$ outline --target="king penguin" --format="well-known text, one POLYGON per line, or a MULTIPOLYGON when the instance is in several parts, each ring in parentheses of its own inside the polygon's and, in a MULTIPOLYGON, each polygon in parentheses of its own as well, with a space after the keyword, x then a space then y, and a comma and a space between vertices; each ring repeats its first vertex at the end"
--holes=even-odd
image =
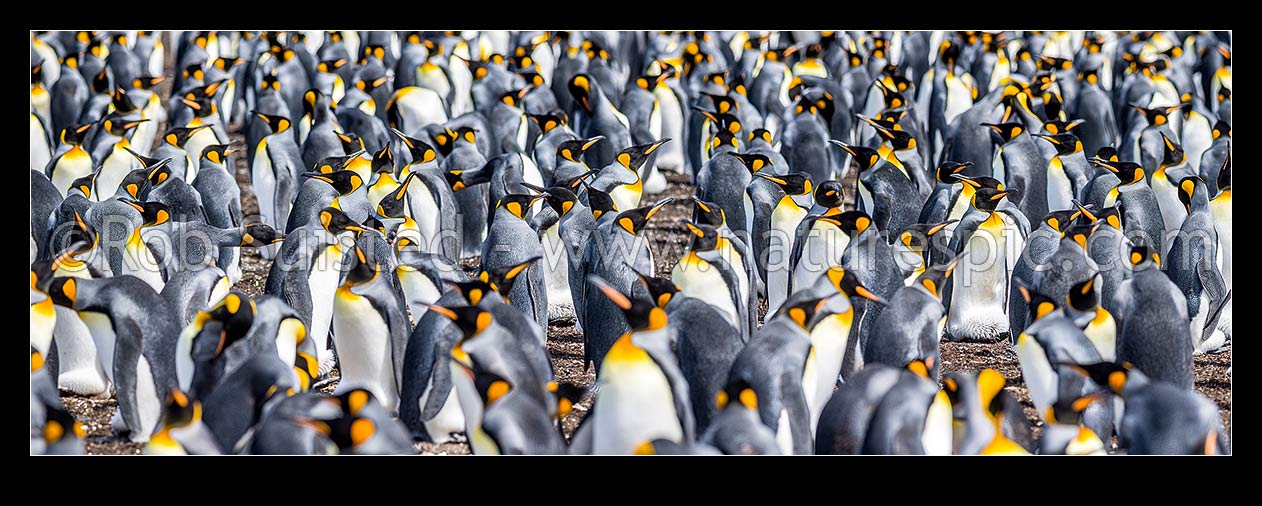
POLYGON ((1132 248, 1129 258, 1134 273, 1130 280, 1124 281, 1115 294, 1115 315, 1120 316, 1121 325, 1117 347, 1117 359, 1133 364, 1154 380, 1191 390, 1193 384, 1193 364, 1192 355, 1194 347, 1190 329, 1187 298, 1177 285, 1162 272, 1160 255, 1150 246, 1140 245, 1132 248))
POLYGON ((1169 278, 1187 298, 1188 313, 1191 317, 1192 342, 1197 352, 1213 351, 1223 346, 1228 338, 1219 328, 1218 324, 1224 304, 1230 296, 1228 288, 1218 265, 1220 245, 1209 203, 1208 188, 1199 176, 1191 175, 1179 182, 1179 198, 1188 214, 1184 220, 1177 236, 1172 240, 1164 270, 1169 278))
POLYGON ((999 203, 1012 191, 981 188, 974 193, 971 204, 973 209, 957 225, 950 248, 957 256, 967 250, 968 259, 954 272, 946 335, 949 340, 994 342, 1010 331, 1006 307, 1009 279, 1030 230, 1027 219, 1018 210, 1005 211, 999 209, 999 203))

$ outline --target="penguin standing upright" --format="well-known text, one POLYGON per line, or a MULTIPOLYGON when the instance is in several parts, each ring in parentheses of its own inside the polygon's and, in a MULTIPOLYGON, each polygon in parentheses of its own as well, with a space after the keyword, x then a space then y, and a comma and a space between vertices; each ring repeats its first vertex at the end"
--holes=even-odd
POLYGON ((1007 185, 1021 190, 1014 202, 1025 217, 1046 215, 1048 210, 1047 193, 1047 163, 1031 135, 1021 123, 1002 123, 1000 124, 984 124, 993 131, 992 138, 997 146, 994 158, 995 177, 1007 185))
POLYGON ((73 181, 93 173, 94 164, 90 154, 81 146, 85 135, 92 126, 91 122, 81 125, 67 127, 59 133, 59 141, 64 146, 69 146, 51 159, 46 166, 35 169, 44 173, 62 196, 66 196, 73 181))
POLYGON ((743 337, 752 333, 749 300, 746 296, 749 292, 749 280, 743 265, 734 265, 721 255, 719 248, 721 239, 715 229, 709 225, 685 222, 685 226, 695 237, 689 250, 673 268, 671 279, 685 296, 703 301, 713 306, 727 317, 728 321, 735 322, 743 337))
POLYGON ((1188 176, 1179 183, 1179 197, 1188 213, 1177 236, 1172 240, 1164 270, 1171 280, 1187 298, 1187 307, 1191 320, 1192 341, 1196 351, 1201 352, 1216 350, 1225 344, 1227 337, 1219 328, 1218 322, 1224 305, 1229 296, 1229 290, 1217 264, 1220 254, 1218 250, 1220 246, 1209 202, 1208 189, 1198 176, 1188 176))
POLYGON ((538 328, 546 328, 548 324, 548 293, 543 266, 531 262, 543 258, 544 250, 537 231, 526 221, 532 204, 545 197, 516 194, 509 194, 498 202, 495 211, 497 217, 492 224, 482 247, 480 268, 489 272, 525 268, 525 272, 513 273, 512 277, 517 278, 508 297, 511 304, 520 309, 538 328))
MULTIPOLYGON (((487 231, 487 189, 482 187, 454 192, 455 199, 459 204, 463 239, 460 254, 462 258, 478 255, 487 231)), ((474 171, 486 165, 487 160, 478 149, 476 132, 471 127, 461 127, 454 131, 448 130, 444 133, 447 144, 451 145, 450 151, 443 159, 441 165, 444 172, 460 175, 463 171, 474 171)))
MULTIPOLYGON (((767 237, 765 249, 757 255, 766 257, 766 293, 768 304, 768 314, 774 314, 793 292, 793 275, 797 265, 793 253, 802 249, 796 242, 796 237, 802 221, 807 218, 810 207, 811 191, 811 180, 800 174, 791 174, 784 176, 771 176, 756 172, 756 177, 775 184, 779 189, 779 199, 773 202, 769 215, 769 227, 763 235, 767 237)), ((768 195, 764 196, 777 197, 775 193, 768 195)))
POLYGON ((371 392, 391 413, 398 410, 403 355, 410 326, 403 301, 396 295, 398 282, 392 269, 381 259, 369 258, 357 243, 352 253, 347 256, 350 260, 345 279, 334 295, 332 322, 334 341, 338 354, 341 378, 335 395, 357 388, 363 388, 371 392))
POLYGON ((618 153, 632 145, 629 121, 614 105, 599 85, 598 81, 586 74, 580 73, 569 79, 567 86, 570 95, 579 107, 575 116, 575 128, 579 135, 587 137, 604 136, 606 140, 592 155, 592 166, 603 167, 613 164, 618 153))
POLYGON ((1005 300, 1012 271, 1029 233, 1029 223, 1017 209, 999 210, 1000 201, 1011 191, 981 188, 974 193, 971 204, 975 211, 965 215, 956 228, 950 247, 957 256, 967 250, 968 257, 955 272, 946 332, 947 339, 961 341, 994 341, 1010 331, 1005 300))
POLYGON ((1057 135, 1039 135, 1038 137, 1047 141, 1056 149, 1056 154, 1049 160, 1047 170, 1047 188, 1048 210, 1053 211, 1071 209, 1073 200, 1084 195, 1090 167, 1083 153, 1083 144, 1074 134, 1066 133, 1057 135))
POLYGON ((944 309, 941 299, 949 278, 956 265, 954 261, 947 265, 926 270, 913 284, 900 288, 889 301, 888 306, 876 320, 871 334, 863 350, 865 367, 869 364, 882 364, 894 366, 899 363, 906 364, 916 360, 921 360, 928 370, 929 380, 938 379, 941 361, 938 346, 945 320, 944 309))
POLYGON ((1193 364, 1192 355, 1195 344, 1192 340, 1186 295, 1161 271, 1160 255, 1150 246, 1140 245, 1132 248, 1129 258, 1134 273, 1132 278, 1122 283, 1115 295, 1115 315, 1119 315, 1121 325, 1117 347, 1117 360, 1134 364, 1153 379, 1187 389, 1193 387, 1193 364))
MULTIPOLYGON (((1232 214, 1230 153, 1225 158, 1217 180, 1217 186, 1220 192, 1210 201, 1210 208, 1215 230, 1218 238, 1218 251, 1221 256, 1220 270, 1226 287, 1229 292, 1232 288, 1232 214)), ((1232 327, 1232 302, 1228 299, 1219 318, 1219 327, 1230 339, 1232 327)))
POLYGON ((1125 226, 1126 237, 1133 243, 1151 245, 1157 253, 1164 243, 1166 228, 1158 199, 1154 191, 1149 185, 1145 184, 1145 169, 1135 162, 1114 162, 1096 158, 1091 162, 1114 173, 1121 182, 1109 190, 1103 203, 1103 207, 1112 207, 1116 204, 1121 204, 1122 222, 1125 226))
MULTIPOLYGON (((284 229, 297 192, 298 178, 303 171, 302 160, 293 136, 289 130, 293 123, 286 117, 269 115, 255 112, 271 131, 254 147, 251 170, 251 180, 258 198, 260 219, 263 223, 278 229, 284 229)), ((260 254, 266 259, 272 259, 277 253, 276 248, 260 248, 260 254)))

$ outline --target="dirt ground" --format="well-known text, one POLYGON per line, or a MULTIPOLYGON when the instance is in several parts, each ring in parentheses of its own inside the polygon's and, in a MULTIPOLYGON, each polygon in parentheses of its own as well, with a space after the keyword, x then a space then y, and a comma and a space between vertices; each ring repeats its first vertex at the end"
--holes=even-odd
MULTIPOLYGON (((1023 382, 1015 354, 1005 342, 990 344, 946 343, 941 344, 942 372, 973 370, 989 367, 999 370, 1008 380, 1007 390, 1025 406, 1025 412, 1038 435, 1042 429, 1023 382)), ((87 432, 86 450, 90 454, 141 454, 143 445, 125 440, 111 431, 109 422, 117 406, 115 399, 96 399, 77 396, 63 391, 62 399, 68 411, 85 423, 87 432)), ((689 235, 681 220, 691 216, 691 204, 675 204, 664 207, 647 225, 645 233, 653 253, 658 276, 669 277, 674 264, 683 256, 689 235)), ((553 325, 548 328, 548 348, 558 381, 569 381, 582 386, 590 386, 595 380, 594 371, 584 371, 582 337, 573 324, 563 326, 553 325)), ((1231 379, 1227 371, 1231 363, 1231 353, 1208 354, 1195 357, 1195 389, 1217 403, 1229 438, 1231 434, 1231 379)), ((243 250, 241 265, 245 275, 234 288, 252 296, 262 293, 269 265, 253 250, 243 250)), ((242 210, 245 216, 257 215, 257 203, 250 180, 246 159, 243 153, 236 157, 235 176, 241 188, 242 210)), ((666 173, 669 185, 665 193, 644 195, 644 202, 652 202, 665 197, 690 197, 694 191, 686 176, 666 173)), ((420 454, 469 454, 468 444, 460 442, 443 444, 417 443, 416 448, 420 454)), ((565 432, 570 435, 590 409, 592 400, 589 395, 563 421, 565 432)), ((166 102, 174 76, 174 55, 168 51, 167 80, 158 89, 166 102)), ((236 149, 246 149, 243 135, 235 126, 228 131, 236 149)), ((320 385, 320 390, 330 393, 337 384, 335 379, 320 385)), ((477 259, 468 259, 460 264, 467 270, 476 269, 477 259)), ((842 181, 853 184, 853 172, 842 181)), ((760 315, 767 309, 762 303, 760 315)))

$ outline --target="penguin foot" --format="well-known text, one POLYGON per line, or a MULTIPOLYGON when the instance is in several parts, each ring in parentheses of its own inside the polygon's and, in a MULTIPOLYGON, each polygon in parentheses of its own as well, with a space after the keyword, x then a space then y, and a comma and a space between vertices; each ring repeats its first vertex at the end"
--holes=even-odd
POLYGON ((76 395, 99 398, 108 398, 110 394, 108 384, 96 371, 89 369, 80 369, 71 371, 62 371, 58 377, 58 385, 59 389, 68 391, 76 395))
POLYGON ((979 318, 966 318, 948 325, 944 333, 944 338, 950 342, 963 342, 992 343, 1000 341, 1010 336, 1010 329, 1006 319, 1002 321, 979 318))
POLYGON ((1217 353, 1229 348, 1230 338, 1221 329, 1215 329, 1210 336, 1195 347, 1194 354, 1217 353))
POLYGON ((558 304, 549 304, 548 311, 548 321, 549 325, 569 326, 576 324, 576 315, 572 303, 560 303, 558 304))

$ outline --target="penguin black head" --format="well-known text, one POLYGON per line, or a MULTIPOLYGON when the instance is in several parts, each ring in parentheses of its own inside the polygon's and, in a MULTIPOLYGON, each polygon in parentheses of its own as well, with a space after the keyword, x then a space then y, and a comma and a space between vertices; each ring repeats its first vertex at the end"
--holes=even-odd
POLYGON ((487 271, 482 271, 479 275, 479 279, 487 284, 503 296, 507 300, 508 295, 511 291, 514 283, 531 265, 541 259, 541 256, 535 256, 519 264, 495 269, 487 271))
POLYGON ((246 230, 242 237, 241 246, 260 248, 272 244, 281 242, 285 239, 285 235, 268 225, 261 223, 253 223, 245 226, 246 230))
POLYGON ((317 105, 325 95, 317 88, 312 88, 304 92, 302 104, 305 117, 306 116, 314 116, 317 105))
POLYGON ((1095 68, 1085 69, 1079 72, 1077 76, 1079 81, 1088 85, 1098 86, 1100 82, 1098 66, 1095 68))
POLYGON ((169 166, 170 159, 166 159, 151 167, 145 167, 149 170, 148 177, 151 187, 155 188, 160 186, 171 178, 172 172, 169 166))
POLYGON ((558 158, 578 163, 582 162, 581 158, 585 151, 606 137, 602 136, 597 136, 590 139, 576 139, 568 140, 558 144, 555 154, 558 158))
POLYGON ((194 127, 173 127, 167 131, 163 138, 165 142, 173 146, 182 148, 192 136, 202 129, 210 127, 207 125, 201 125, 194 127))
POLYGON ((207 316, 198 318, 205 318, 222 323, 222 327, 215 350, 215 355, 219 356, 230 346, 238 341, 244 339, 254 321, 257 305, 245 294, 235 290, 230 292, 216 306, 205 312, 207 316))
POLYGON ((534 88, 529 87, 519 89, 511 90, 504 93, 500 96, 500 101, 510 106, 519 107, 522 98, 534 88))
POLYGON ((1216 121, 1216 122, 1211 131, 1212 138, 1216 140, 1224 135, 1231 137, 1231 128, 1230 124, 1220 119, 1216 121))
POLYGON ((609 212, 617 212, 618 210, 611 196, 607 192, 588 187, 588 200, 594 219, 599 220, 605 214, 609 212))
POLYGON ((501 399, 512 391, 513 387, 510 381, 495 373, 485 369, 477 362, 473 362, 473 367, 468 371, 472 373, 475 387, 478 392, 484 407, 489 409, 490 406, 501 399))
POLYGON ((915 138, 907 132, 903 130, 896 130, 890 125, 885 125, 878 121, 860 117, 868 121, 874 128, 877 132, 889 145, 894 151, 900 151, 916 149, 917 145, 915 138))
POLYGON ((1052 211, 1043 217, 1042 222, 1053 228, 1054 230, 1063 234, 1072 224, 1074 218, 1079 211, 1071 210, 1059 210, 1052 211))
POLYGON ((327 173, 305 173, 303 176, 330 184, 341 195, 347 195, 353 193, 363 186, 363 181, 360 175, 354 171, 342 169, 327 173))
POLYGON ((989 188, 997 190, 1004 190, 1004 184, 995 178, 984 176, 973 177, 957 175, 957 182, 974 189, 989 188))
POLYGON ((716 229, 722 226, 726 223, 726 215, 724 210, 716 204, 711 202, 707 202, 695 197, 691 199, 694 205, 695 214, 700 224, 707 225, 716 229))
POLYGON ((302 175, 308 177, 315 175, 329 175, 347 168, 350 163, 364 154, 365 150, 359 150, 346 155, 326 157, 315 164, 309 172, 302 175))
POLYGON ((647 289, 651 299, 657 307, 664 308, 680 290, 679 286, 669 279, 656 277, 643 273, 636 269, 628 263, 627 266, 634 272, 647 289))
POLYGON ((652 92, 663 82, 670 77, 671 73, 663 72, 655 76, 645 75, 640 75, 634 80, 634 84, 639 88, 652 92))
POLYGON ((980 125, 990 128, 992 131, 991 137, 994 144, 1001 145, 1013 140, 1026 130, 1021 123, 1002 123, 998 124, 984 123, 980 125))
POLYGON ((1043 126, 1045 131, 1052 135, 1069 133, 1074 129, 1086 123, 1084 119, 1075 119, 1071 121, 1064 121, 1057 118, 1051 118, 1046 121, 1043 126))
POLYGON ((743 154, 737 153, 732 153, 732 155, 739 159, 746 168, 752 173, 756 173, 764 168, 773 166, 771 161, 766 155, 755 153, 747 153, 743 154))
MULTIPOLYGON (((229 80, 225 78, 193 89, 184 95, 180 100, 185 105, 192 109, 195 115, 200 118, 207 117, 217 112, 217 107, 214 98, 217 92, 229 80)), ((279 82, 274 86, 279 88, 279 82)))
POLYGON ((1120 204, 1111 207, 1105 208, 1098 211, 1094 211, 1092 214, 1096 217, 1096 221, 1104 223, 1117 230, 1122 230, 1123 225, 1120 204))
POLYGON ((123 189, 132 199, 142 199, 146 198, 151 187, 151 183, 149 179, 150 169, 146 168, 141 168, 130 171, 119 184, 119 188, 123 189))
POLYGON ((557 419, 562 419, 573 411, 574 406, 578 405, 588 390, 570 382, 549 382, 549 391, 553 392, 555 396, 557 404, 557 419))
POLYGON ((137 111, 137 107, 131 100, 124 89, 120 87, 117 87, 113 93, 111 102, 115 109, 115 113, 120 114, 126 114, 137 111))
POLYGON ((1093 159, 1097 159, 1097 158, 1106 162, 1119 162, 1118 152, 1113 146, 1103 146, 1098 150, 1093 159))
POLYGON ((814 191, 814 199, 817 204, 829 208, 841 208, 844 204, 844 187, 839 181, 833 180, 827 180, 817 185, 814 191))
POLYGON ((345 153, 358 155, 360 151, 366 150, 363 140, 356 134, 352 132, 335 132, 335 133, 339 139, 345 153))
POLYGON ((687 229, 695 236, 691 246, 691 251, 710 251, 716 249, 718 246, 719 237, 717 232, 712 226, 705 224, 699 224, 688 221, 683 222, 687 229))
POLYGON ((778 185, 786 194, 794 196, 801 195, 806 195, 812 193, 814 189, 813 185, 809 177, 804 174, 800 173, 781 175, 772 175, 760 172, 755 172, 753 176, 762 178, 778 185))
POLYGON ((316 71, 323 73, 332 73, 349 63, 346 58, 339 58, 335 59, 320 61, 317 65, 316 71))
POLYGON ((592 79, 587 75, 581 73, 576 75, 567 83, 567 87, 573 98, 583 106, 584 110, 589 113, 593 112, 591 101, 591 87, 592 79))
MULTIPOLYGON (((477 335, 494 323, 491 313, 476 306, 464 306, 448 308, 436 305, 430 305, 429 309, 438 313, 451 320, 461 332, 464 340, 477 335)), ((467 361, 467 355, 458 345, 452 349, 453 358, 459 358, 455 355, 463 354, 467 361)))
POLYGON ((1040 134, 1036 136, 1049 142, 1056 150, 1058 155, 1068 155, 1082 151, 1082 144, 1078 137, 1070 133, 1061 133, 1063 134, 1049 135, 1040 134))
POLYGON ((357 243, 353 248, 353 254, 347 255, 348 264, 345 279, 343 283, 343 287, 351 287, 366 284, 372 281, 378 277, 380 272, 380 264, 374 259, 367 255, 363 249, 357 243))
POLYGON ((471 145, 476 145, 476 136, 478 131, 472 127, 468 126, 461 126, 454 130, 446 129, 445 133, 451 140, 453 148, 456 143, 466 142, 471 145))
POLYGON ((129 121, 111 115, 102 121, 102 128, 108 133, 117 137, 122 137, 126 136, 128 132, 143 123, 149 121, 148 119, 129 121))
POLYGON ((836 226, 853 238, 866 231, 871 227, 872 223, 871 217, 867 213, 857 210, 851 210, 836 215, 819 217, 818 220, 823 220, 836 226))
POLYGON ((402 132, 392 128, 392 133, 402 141, 409 151, 412 160, 411 164, 421 164, 430 162, 436 159, 437 153, 432 146, 425 142, 408 136, 402 132))
POLYGON ((849 298, 858 297, 885 305, 886 301, 882 298, 865 287, 852 270, 847 270, 840 266, 834 266, 829 269, 826 274, 832 286, 841 294, 849 298))
POLYGON ((729 146, 734 150, 739 148, 738 138, 737 138, 736 134, 726 130, 719 130, 712 139, 707 149, 712 157, 718 149, 722 147, 729 146))
POLYGON ((663 207, 668 204, 673 203, 675 199, 667 197, 650 206, 645 206, 621 212, 615 217, 615 223, 628 233, 634 236, 638 236, 648 221, 655 214, 663 207))
POLYGON ((1133 184, 1144 180, 1145 176, 1145 170, 1137 163, 1128 161, 1116 162, 1111 162, 1103 160, 1099 158, 1092 158, 1090 161, 1097 166, 1102 167, 1112 172, 1118 177, 1122 184, 1133 184))
POLYGON ((562 186, 555 186, 547 188, 540 187, 526 183, 521 183, 536 193, 538 197, 542 197, 556 213, 558 216, 563 217, 567 215, 577 201, 577 197, 569 188, 562 186))
POLYGON ((712 94, 703 92, 702 95, 706 96, 711 102, 716 114, 729 114, 736 110, 739 106, 737 102, 729 96, 712 94))
MULTIPOLYGON (((533 70, 521 70, 516 73, 527 83, 528 89, 534 89, 542 87, 546 84, 544 77, 533 70)), ((522 57, 515 57, 509 60, 514 64, 512 68, 521 69, 532 68, 533 60, 527 55, 522 57)))
POLYGON ((1073 61, 1070 59, 1061 58, 1052 56, 1042 55, 1038 58, 1037 67, 1039 71, 1061 71, 1073 69, 1073 61))
POLYGON ((744 379, 740 377, 734 376, 727 383, 715 396, 715 405, 718 410, 723 410, 734 401, 738 402, 740 406, 750 410, 756 411, 758 408, 758 398, 756 393, 752 386, 744 379))
POLYGON ((1099 294, 1095 287, 1095 275, 1085 280, 1074 284, 1070 289, 1066 297, 1066 305, 1076 311, 1081 312, 1086 312, 1093 311, 1099 304, 1099 294))
POLYGON ((221 165, 225 163, 227 156, 238 152, 234 149, 230 149, 230 144, 213 144, 205 146, 199 158, 221 165))
POLYGON ((643 164, 647 161, 648 157, 660 147, 671 140, 670 138, 664 138, 651 143, 629 147, 621 151, 616 157, 617 162, 627 169, 633 171, 638 171, 643 164))
MULTIPOLYGON (((1082 414, 1091 404, 1102 399, 1106 394, 1101 391, 1084 396, 1075 398, 1060 398, 1053 405, 1049 406, 1043 417, 1049 423, 1067 425, 1079 425, 1082 421, 1082 414)), ((1084 426, 1081 430, 1091 431, 1084 426)))
POLYGON ((1166 136, 1164 132, 1160 132, 1163 142, 1163 154, 1161 164, 1162 167, 1170 167, 1180 165, 1186 162, 1186 154, 1182 146, 1178 143, 1173 141, 1166 136))
POLYGON ((885 105, 884 109, 893 109, 902 107, 908 103, 903 95, 897 88, 896 84, 893 88, 883 80, 878 80, 876 86, 882 95, 885 105))
POLYGON ((205 80, 204 70, 202 64, 198 63, 193 63, 181 70, 181 78, 194 80, 201 82, 205 80))
POLYGON ((75 146, 79 145, 83 142, 87 132, 91 128, 94 123, 84 123, 86 124, 72 126, 64 128, 60 133, 59 138, 61 143, 66 145, 75 146))
POLYGON ((881 158, 878 152, 874 149, 865 146, 857 145, 850 145, 832 138, 829 142, 847 152, 853 157, 859 168, 860 173, 877 165, 881 158))
POLYGON ((233 67, 244 62, 244 60, 240 58, 233 58, 217 57, 212 63, 213 66, 219 70, 225 72, 230 72, 233 67))
POLYGON ((1042 318, 1055 311, 1058 307, 1057 303, 1049 297, 1030 288, 1025 286, 1019 281, 1015 283, 1028 307, 1028 311, 1031 321, 1037 321, 1042 318))
POLYGON ((202 405, 199 400, 191 399, 188 394, 176 387, 172 387, 165 396, 161 425, 164 430, 185 427, 202 420, 202 405))
POLYGON ((1178 196, 1180 201, 1185 207, 1186 211, 1190 214, 1192 211, 1194 197, 1199 193, 1203 195, 1207 190, 1204 180, 1197 176, 1193 175, 1185 177, 1179 182, 1178 189, 1178 196))
MULTIPOLYGON (((377 433, 378 427, 370 418, 344 414, 342 416, 327 423, 316 421, 311 423, 324 425, 317 425, 317 429, 324 433, 327 428, 327 437, 342 451, 354 449, 368 441, 377 433)), ((371 397, 371 393, 364 389, 357 389, 343 395, 365 395, 371 397)), ((343 401, 342 405, 345 414, 347 407, 343 401)))
POLYGON ((41 60, 40 62, 31 67, 31 85, 38 85, 42 86, 42 70, 44 62, 41 60))
POLYGON ((825 308, 829 299, 837 294, 833 293, 822 297, 812 297, 785 303, 777 312, 777 314, 788 318, 806 331, 811 331, 820 318, 829 314, 825 308))
POLYGON ((388 144, 384 144, 381 150, 374 154, 371 163, 371 169, 373 173, 388 173, 393 174, 395 170, 394 163, 394 157, 390 150, 388 144))
POLYGON ((898 241, 912 251, 925 251, 931 238, 944 230, 950 225, 959 221, 958 219, 953 219, 935 224, 913 224, 899 234, 898 241))
POLYGON ((287 117, 276 115, 271 115, 256 111, 252 112, 269 127, 271 134, 281 133, 287 130, 291 127, 291 122, 287 117))
POLYGON ((1135 104, 1130 105, 1142 114, 1147 122, 1151 126, 1158 126, 1168 123, 1168 115, 1178 111, 1181 107, 1177 105, 1166 107, 1148 108, 1135 104))
POLYGON ((1006 196, 1014 192, 1011 190, 1002 190, 982 187, 976 190, 973 196, 972 201, 973 207, 984 212, 991 213, 995 212, 1001 200, 1006 196))
POLYGON ((617 306, 621 309, 629 326, 632 331, 657 330, 665 328, 668 322, 667 314, 663 309, 647 301, 629 298, 597 276, 589 275, 587 280, 617 306))
POLYGON ((534 195, 520 194, 507 194, 497 204, 497 208, 503 208, 516 217, 525 221, 527 210, 537 201, 546 197, 545 194, 534 195))
POLYGON ((1131 363, 1125 361, 1120 364, 1113 362, 1102 362, 1090 364, 1061 364, 1088 377, 1097 384, 1108 389, 1115 394, 1121 394, 1132 375, 1136 371, 1131 363))
POLYGON ((1085 251, 1088 251, 1088 241, 1101 224, 1097 222, 1095 223, 1076 223, 1063 230, 1063 239, 1067 239, 1071 240, 1079 246, 1085 251))
POLYGON ((565 113, 561 111, 555 111, 550 113, 539 115, 527 113, 528 117, 540 126, 541 131, 545 134, 553 129, 561 126, 565 126, 567 122, 565 113))
POLYGON ((394 190, 390 193, 382 197, 377 204, 376 209, 377 214, 383 217, 388 218, 403 219, 405 217, 407 190, 413 179, 417 177, 417 173, 411 171, 402 183, 394 190))
POLYGON ((773 142, 773 137, 770 131, 764 128, 759 128, 752 131, 749 136, 748 141, 751 145, 756 140, 760 140, 771 146, 773 142))
POLYGON ((939 165, 935 172, 935 179, 941 183, 950 185, 958 181, 957 175, 974 164, 971 162, 962 162, 946 161, 939 165))
POLYGON ((108 67, 103 67, 91 80, 91 86, 93 93, 102 95, 111 93, 112 88, 112 78, 109 76, 108 67))
POLYGON ((367 230, 351 219, 341 210, 331 207, 326 207, 319 212, 319 219, 322 227, 331 234, 336 236, 344 232, 353 232, 360 233, 367 230))
POLYGON ((76 179, 70 185, 67 190, 67 196, 70 197, 70 192, 76 190, 83 194, 83 198, 91 198, 93 188, 96 180, 100 173, 99 170, 76 179))
POLYGON ((939 300, 943 297, 946 286, 946 281, 952 274, 960 259, 964 255, 960 255, 945 265, 927 269, 921 275, 917 277, 916 282, 918 284, 939 300))

